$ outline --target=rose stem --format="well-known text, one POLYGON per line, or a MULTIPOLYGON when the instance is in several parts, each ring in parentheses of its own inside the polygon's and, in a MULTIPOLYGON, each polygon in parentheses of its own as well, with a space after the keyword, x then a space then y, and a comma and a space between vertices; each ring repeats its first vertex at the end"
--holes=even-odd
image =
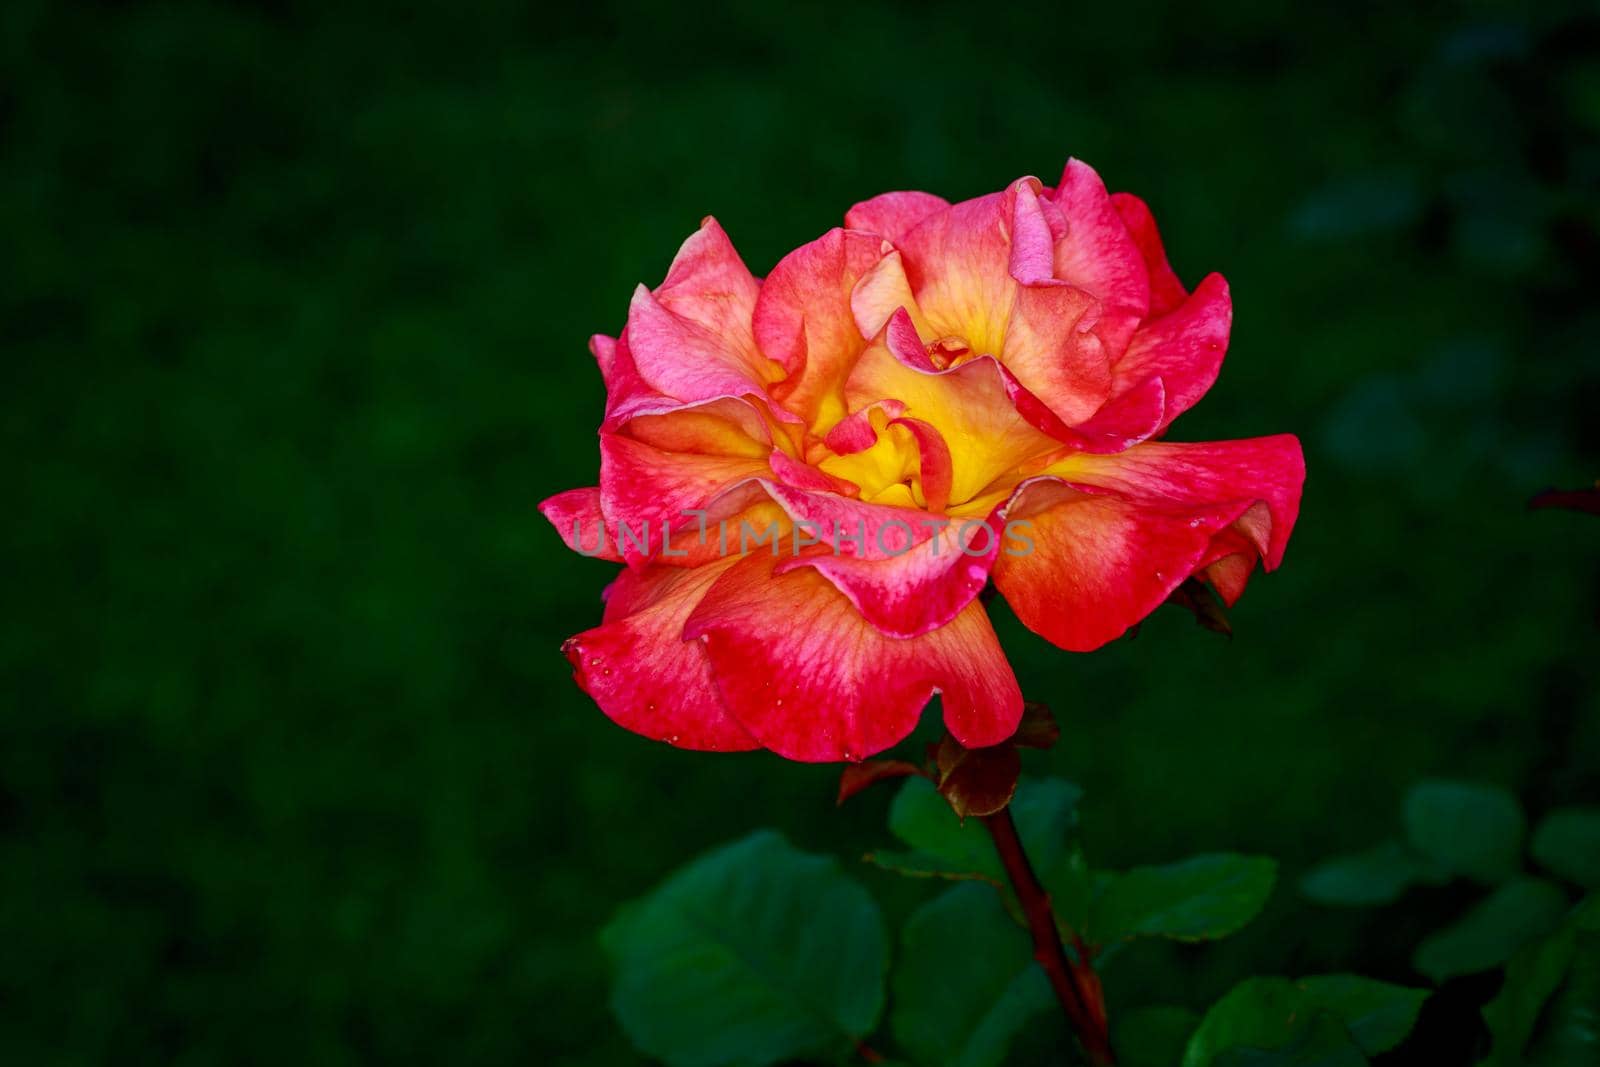
POLYGON ((1099 1067, 1115 1065, 1115 1058, 1110 1046, 1102 989, 1082 942, 1073 936, 1079 959, 1075 965, 1067 956, 1048 895, 1036 875, 1023 848, 1009 807, 982 819, 995 843, 997 851, 1026 917, 1034 945, 1034 957, 1045 972, 1060 1003, 1092 1063, 1099 1067))

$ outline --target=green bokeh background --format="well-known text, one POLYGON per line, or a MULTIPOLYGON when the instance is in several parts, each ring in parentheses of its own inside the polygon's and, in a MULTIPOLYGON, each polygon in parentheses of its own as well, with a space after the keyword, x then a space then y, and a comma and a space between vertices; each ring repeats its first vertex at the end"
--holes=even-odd
MULTIPOLYGON (((1437 890, 1378 914, 1321 911, 1297 897, 1292 881, 1312 860, 1383 837, 1407 783, 1432 773, 1508 784, 1533 810, 1600 797, 1600 524, 1581 514, 1524 511, 1533 491, 1600 476, 1600 23, 1559 5, 1277 6, 1122 3, 1065 7, 860 6, 831 13, 782 5, 421 9, 289 3, 242 6, 10 3, 0 15, 0 320, 7 500, 0 743, 0 1060, 10 1063, 635 1063, 609 1016, 597 930, 614 909, 693 854, 762 825, 849 859, 881 839, 886 795, 833 809, 834 769, 673 751, 615 728, 574 687, 559 642, 597 620, 609 565, 569 555, 535 509, 546 494, 595 481, 602 389, 584 340, 620 327, 632 285, 659 281, 679 242, 713 212, 758 273, 877 191, 916 187, 960 199, 1080 157, 1153 205, 1181 277, 1225 272, 1236 298, 1234 338, 1219 386, 1172 433, 1180 441, 1298 432, 1311 476, 1285 569, 1251 585, 1228 643, 1166 608, 1133 639, 1086 657, 1057 652, 995 611, 1026 693, 1057 708, 1066 736, 1028 765, 1082 782, 1091 855, 1116 866, 1227 848, 1279 856, 1286 876, 1265 917, 1225 945, 1128 951, 1107 975, 1113 1007, 1166 1001, 1202 1006, 1245 974, 1350 969, 1408 982, 1410 948, 1466 899, 1437 890)), ((897 915, 929 891, 863 867, 859 875, 897 915)))

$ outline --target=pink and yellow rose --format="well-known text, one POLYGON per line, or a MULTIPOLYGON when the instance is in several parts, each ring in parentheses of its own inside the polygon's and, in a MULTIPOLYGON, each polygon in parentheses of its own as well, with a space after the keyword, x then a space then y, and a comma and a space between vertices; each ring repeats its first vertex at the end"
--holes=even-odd
POLYGON ((1277 567, 1297 515, 1305 466, 1293 435, 1193 444, 1164 441, 1166 431, 1215 381, 1228 342, 1232 306, 1226 281, 1212 273, 1189 293, 1170 267, 1148 207, 1130 194, 1109 194, 1092 168, 1072 160, 1054 188, 1025 177, 1001 192, 953 205, 923 192, 886 193, 849 209, 844 225, 784 256, 763 280, 753 276, 712 218, 684 243, 660 287, 636 289, 622 334, 590 343, 609 393, 600 433, 600 486, 559 493, 540 506, 570 546, 626 565, 605 593, 604 621, 565 643, 580 686, 622 727, 687 748, 730 751, 764 747, 796 761, 859 760, 906 737, 936 691, 951 735, 970 748, 996 744, 1016 730, 1023 702, 978 593, 991 581, 1025 625, 1066 650, 1089 651, 1125 633, 1194 575, 1232 605, 1256 566, 1277 567))

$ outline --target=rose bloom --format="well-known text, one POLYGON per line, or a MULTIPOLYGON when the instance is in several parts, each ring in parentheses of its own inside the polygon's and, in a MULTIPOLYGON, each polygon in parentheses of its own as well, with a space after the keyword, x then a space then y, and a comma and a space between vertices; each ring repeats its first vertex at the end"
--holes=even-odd
POLYGON ((660 287, 636 289, 622 334, 590 343, 609 394, 600 434, 600 486, 559 493, 540 506, 570 547, 626 565, 606 591, 603 621, 564 644, 579 684, 620 726, 685 748, 728 751, 763 747, 796 761, 860 760, 904 739, 936 691, 951 735, 970 748, 1000 743, 1015 731, 1023 706, 1018 684, 978 595, 990 580, 1025 625, 1063 649, 1088 652, 1125 633, 1195 575, 1232 605, 1258 562, 1276 568, 1297 515, 1305 466, 1293 435, 1193 444, 1164 441, 1166 431, 1215 381, 1229 337, 1232 304, 1224 278, 1212 273, 1188 293, 1170 267, 1148 207, 1130 194, 1109 195, 1093 169, 1071 160, 1055 188, 1025 177, 1003 191, 954 205, 924 192, 890 192, 850 208, 841 227, 784 256, 763 281, 753 276, 712 218, 684 243, 660 287))

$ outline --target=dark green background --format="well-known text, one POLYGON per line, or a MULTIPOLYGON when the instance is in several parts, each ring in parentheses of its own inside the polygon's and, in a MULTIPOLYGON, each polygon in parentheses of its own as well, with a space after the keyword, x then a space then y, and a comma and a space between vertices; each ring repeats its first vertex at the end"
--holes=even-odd
MULTIPOLYGON (((1346 968, 1410 982, 1409 950, 1465 901, 1436 891, 1378 915, 1314 909, 1292 887, 1309 862, 1387 833, 1405 784, 1430 773, 1511 785, 1533 809, 1600 797, 1599 523, 1581 514, 1524 511, 1530 493, 1599 476, 1600 24, 1547 5, 1269 7, 1119 2, 1097 6, 863 7, 827 14, 780 4, 426 12, 388 7, 8 4, 0 16, 0 286, 7 521, 0 752, 0 1060, 12 1063, 628 1063, 635 1059, 609 1018, 597 929, 615 907, 700 850, 764 824, 847 859, 882 838, 883 795, 834 811, 832 768, 678 752, 615 728, 574 687, 559 642, 596 621, 610 566, 569 555, 534 508, 550 492, 595 481, 602 390, 584 340, 620 327, 632 285, 658 282, 680 240, 714 212, 757 273, 877 191, 912 187, 965 198, 1031 172, 1051 181, 1070 153, 1152 204, 1184 280, 1224 271, 1237 303, 1233 343, 1219 386, 1173 431, 1177 440, 1298 432, 1311 476, 1285 569, 1251 585, 1228 643, 1167 608, 1134 639, 1087 657, 1056 652, 996 611, 1026 693, 1055 705, 1067 732, 1030 766, 1082 782, 1091 851, 1121 865, 1225 847, 1280 856, 1286 878, 1265 918, 1224 946, 1129 951, 1108 974, 1112 1003, 1207 1002, 1242 975, 1346 968)), ((860 876, 897 913, 928 891, 863 867, 860 876)))

